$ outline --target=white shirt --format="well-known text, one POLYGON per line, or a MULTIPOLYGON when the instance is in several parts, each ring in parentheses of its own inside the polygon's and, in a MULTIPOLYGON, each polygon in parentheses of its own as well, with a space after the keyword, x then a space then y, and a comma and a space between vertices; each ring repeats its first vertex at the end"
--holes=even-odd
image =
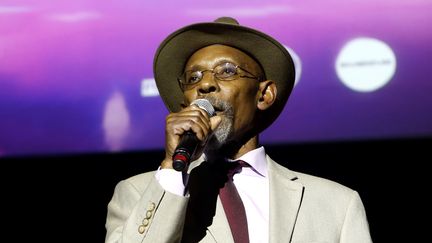
MULTIPOLYGON (((246 213, 250 243, 261 243, 268 242, 269 236, 269 183, 267 169, 267 163, 265 151, 263 147, 260 147, 245 154, 238 159, 246 162, 252 167, 243 167, 240 173, 235 174, 233 178, 235 185, 244 204, 246 213)), ((174 170, 175 169, 159 169, 156 174, 156 178, 164 189, 179 196, 183 196, 184 194, 185 187, 183 183, 182 173, 174 170)))

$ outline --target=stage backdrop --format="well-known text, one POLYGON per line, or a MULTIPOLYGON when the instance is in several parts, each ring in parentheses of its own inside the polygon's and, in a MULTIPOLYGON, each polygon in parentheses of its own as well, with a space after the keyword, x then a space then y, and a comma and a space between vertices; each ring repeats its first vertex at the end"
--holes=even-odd
POLYGON ((168 34, 185 25, 197 22, 211 21, 221 16, 234 16, 241 24, 262 30, 282 42, 294 57, 297 70, 296 86, 281 117, 263 134, 261 142, 267 144, 421 137, 432 137, 432 70, 430 62, 432 55, 432 13, 432 2, 424 0, 372 0, 354 1, 334 0, 324 1, 317 0, 269 1, 249 0, 192 1, 162 0, 153 1, 141 0, 118 1, 88 0, 63 1, 45 0, 22 1, 4 0, 0 2, 0 155, 4 156, 146 150, 162 148, 164 143, 164 123, 167 112, 157 92, 152 75, 152 61, 158 45, 168 34))

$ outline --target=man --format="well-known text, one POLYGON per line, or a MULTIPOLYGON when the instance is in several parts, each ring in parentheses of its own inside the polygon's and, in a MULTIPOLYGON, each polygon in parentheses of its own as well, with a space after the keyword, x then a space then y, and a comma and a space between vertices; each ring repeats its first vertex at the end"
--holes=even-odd
POLYGON ((292 59, 284 47, 272 37, 258 31, 239 25, 235 19, 224 17, 213 22, 190 25, 174 32, 163 41, 155 55, 154 72, 160 94, 171 113, 166 118, 166 138, 165 157, 158 171, 138 175, 118 183, 108 209, 106 242, 288 242, 371 242, 365 211, 358 193, 342 185, 320 178, 292 171, 279 165, 266 155, 264 148, 259 146, 258 134, 270 125, 280 114, 293 87, 295 73, 292 59), (193 161, 182 173, 173 169, 173 159, 174 152, 185 132, 192 132, 199 141, 198 147, 192 157, 193 161), (196 99, 207 99, 217 112, 212 117, 205 108, 192 104, 196 99), (229 165, 235 165, 236 171, 229 169, 229 165))

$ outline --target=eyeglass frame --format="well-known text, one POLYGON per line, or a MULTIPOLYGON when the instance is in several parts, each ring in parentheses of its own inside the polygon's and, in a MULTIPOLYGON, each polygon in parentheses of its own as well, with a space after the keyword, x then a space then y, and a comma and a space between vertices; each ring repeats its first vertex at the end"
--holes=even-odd
POLYGON ((213 68, 212 69, 198 70, 188 70, 184 71, 180 77, 177 77, 177 80, 182 88, 185 86, 188 86, 196 84, 202 81, 204 76, 204 72, 211 71, 211 72, 216 80, 225 81, 231 81, 235 80, 239 78, 249 78, 257 80, 259 82, 263 80, 263 78, 262 77, 258 77, 239 65, 235 65, 234 63, 230 62, 224 62, 217 65, 213 68), (236 74, 232 76, 234 76, 238 75, 238 76, 232 79, 222 79, 216 76, 217 72, 216 74, 214 71, 217 67, 227 64, 232 64, 236 71, 236 74), (198 72, 202 74, 202 75, 201 79, 195 82, 191 83, 183 83, 181 77, 184 77, 187 72, 192 72, 190 73, 198 72), (250 75, 252 76, 241 75, 239 74, 238 69, 250 75))

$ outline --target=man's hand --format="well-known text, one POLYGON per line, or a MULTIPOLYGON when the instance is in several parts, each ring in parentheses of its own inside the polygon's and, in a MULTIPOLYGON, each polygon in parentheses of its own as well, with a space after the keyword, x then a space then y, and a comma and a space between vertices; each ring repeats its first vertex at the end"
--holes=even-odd
MULTIPOLYGON (((195 105, 191 105, 176 113, 171 113, 167 116, 166 120, 165 137, 166 142, 165 149, 166 154, 164 159, 161 164, 161 168, 172 168, 172 157, 175 149, 179 143, 182 134, 187 131, 191 131, 195 133, 197 138, 201 141, 201 147, 205 146, 207 139, 214 129, 220 124, 221 120, 221 116, 214 116, 210 118, 207 112, 195 105)), ((202 154, 196 154, 191 160, 197 159, 202 154)))

